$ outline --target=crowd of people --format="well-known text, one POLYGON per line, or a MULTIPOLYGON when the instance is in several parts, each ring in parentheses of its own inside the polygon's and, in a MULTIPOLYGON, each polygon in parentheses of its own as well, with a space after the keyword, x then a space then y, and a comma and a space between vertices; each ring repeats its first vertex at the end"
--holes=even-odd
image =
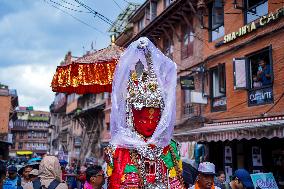
POLYGON ((105 183, 105 179, 104 172, 101 166, 90 164, 86 166, 82 166, 78 171, 72 168, 68 168, 66 163, 60 163, 57 157, 47 155, 37 164, 33 163, 33 164, 26 163, 23 167, 19 169, 14 165, 7 166, 4 162, 0 164, 0 189, 76 189, 101 189, 105 183))
MULTIPOLYGON (((36 164, 27 164, 18 170, 16 166, 12 165, 6 167, 4 163, 0 163, 0 189, 102 189, 106 187, 105 185, 106 179, 104 171, 101 166, 92 164, 80 167, 77 171, 73 168, 68 168, 67 164, 59 162, 58 158, 54 156, 45 156, 41 161, 37 168, 36 164)), ((226 176, 223 171, 215 172, 215 164, 208 162, 201 162, 198 167, 198 172, 194 182, 192 184, 188 183, 189 189, 253 189, 254 187, 249 172, 244 169, 239 169, 235 171, 233 176, 230 181, 226 181, 226 176)))

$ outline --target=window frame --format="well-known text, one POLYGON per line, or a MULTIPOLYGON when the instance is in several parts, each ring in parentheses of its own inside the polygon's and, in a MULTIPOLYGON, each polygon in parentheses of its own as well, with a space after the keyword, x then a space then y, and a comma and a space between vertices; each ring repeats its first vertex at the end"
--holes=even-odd
MULTIPOLYGON (((260 5, 265 3, 266 1, 268 5, 268 0, 260 0, 262 1, 257 4, 253 6, 248 9, 248 0, 243 0, 243 6, 244 4, 243 8, 244 7, 243 11, 244 15, 244 23, 245 25, 250 23, 254 21, 248 22, 247 21, 247 14, 249 11, 250 10, 251 10, 259 6, 260 5)), ((260 16, 258 19, 261 18, 260 16)))
POLYGON ((210 100, 211 112, 219 112, 226 111, 227 109, 227 98, 226 81, 226 64, 224 63, 219 63, 218 65, 211 68, 209 68, 209 77, 210 83, 209 81, 210 100), (219 92, 223 94, 223 95, 216 97, 213 96, 213 72, 216 71, 217 71, 218 79, 220 76, 220 70, 221 65, 224 66, 224 83, 225 88, 224 92, 220 92, 220 79, 218 83, 219 87, 219 92), (223 98, 226 97, 226 105, 217 107, 213 107, 213 104, 214 100, 223 98))
POLYGON ((173 50, 172 54, 171 51, 172 46, 174 48, 173 39, 172 38, 172 34, 170 34, 171 39, 170 39, 167 37, 163 38, 163 52, 166 56, 172 60, 173 60, 174 49, 173 50), (166 50, 167 52, 167 48, 169 51, 169 55, 168 57, 166 50), (169 48, 168 46, 169 44, 169 48))
POLYGON ((271 83, 270 85, 259 87, 260 88, 255 88, 251 87, 252 85, 251 81, 252 83, 251 77, 252 77, 250 72, 251 68, 251 63, 248 61, 248 68, 249 74, 248 72, 249 80, 246 82, 248 82, 247 95, 247 103, 248 107, 252 107, 257 106, 269 104, 274 104, 274 95, 273 91, 274 81, 273 64, 273 58, 272 45, 270 45, 246 55, 247 59, 248 60, 252 57, 262 53, 266 51, 268 51, 268 57, 270 65, 271 83), (250 99, 249 101, 250 93, 259 90, 263 90, 271 88, 272 94, 272 102, 267 102, 256 104, 250 104, 250 99))
MULTIPOLYGON (((191 36, 192 38, 191 33, 195 34, 194 33, 194 30, 192 26, 190 26, 183 22, 180 26, 181 32, 181 40, 182 38, 181 47, 181 60, 183 60, 189 57, 193 56, 194 52, 194 37, 192 43, 190 40, 191 36), (184 45, 184 39, 187 34, 188 40, 188 44, 186 45, 184 45)), ((192 20, 191 18, 191 23, 193 24, 192 20)))
MULTIPOLYGON (((209 38, 209 42, 212 42, 217 40, 221 38, 222 38, 222 36, 218 38, 214 39, 213 40, 213 36, 212 31, 213 33, 216 29, 220 30, 218 29, 223 26, 224 28, 224 32, 223 37, 225 34, 225 23, 223 19, 223 25, 221 25, 217 28, 214 28, 213 30, 212 26, 213 22, 212 21, 213 14, 212 10, 214 5, 215 0, 211 1, 208 5, 208 22, 209 30, 208 28, 209 38)), ((223 12, 224 16, 223 17, 225 16, 224 5, 223 3, 223 12)))
POLYGON ((252 82, 251 78, 252 76, 250 72, 251 68, 251 63, 249 61, 251 58, 252 57, 262 53, 266 51, 268 51, 269 61, 270 65, 271 81, 271 85, 258 88, 257 89, 260 89, 269 87, 273 87, 274 82, 273 65, 273 60, 272 49, 272 45, 270 45, 263 48, 253 52, 245 56, 247 60, 248 78, 249 78, 247 82, 248 86, 247 89, 250 90, 255 90, 255 88, 251 87, 252 86, 252 82))

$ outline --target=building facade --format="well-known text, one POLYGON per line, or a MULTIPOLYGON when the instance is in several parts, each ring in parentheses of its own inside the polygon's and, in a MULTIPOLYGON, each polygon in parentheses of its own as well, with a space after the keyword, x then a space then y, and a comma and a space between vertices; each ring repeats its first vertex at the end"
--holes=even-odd
POLYGON ((19 107, 19 110, 17 110, 17 119, 13 123, 13 127, 11 128, 11 132, 13 136, 13 144, 10 150, 10 157, 21 156, 30 156, 37 155, 41 156, 45 154, 49 151, 49 141, 48 137, 49 119, 49 112, 41 111, 34 111, 32 107, 19 107))
POLYGON ((15 108, 18 106, 18 99, 17 92, 18 91, 9 89, 9 87, 0 83, 0 160, 5 159, 3 160, 7 160, 9 156, 9 147, 12 143, 12 136, 10 131, 10 127, 11 127, 13 122, 16 118, 15 108))
MULTIPOLYGON (((90 160, 98 162, 103 162, 103 148, 108 144, 109 138, 109 131, 107 128, 105 121, 105 115, 104 111, 106 98, 108 98, 108 93, 77 95, 79 94, 70 94, 56 93, 54 101, 50 107, 51 111, 51 124, 50 128, 51 142, 52 147, 50 153, 56 155, 61 159, 64 159, 71 163, 78 164, 90 160)), ((61 65, 66 65, 72 63, 75 59, 69 51, 61 65)), ((87 59, 92 61, 93 52, 89 52, 80 59, 87 59)))
POLYGON ((283 4, 273 0, 245 1, 238 0, 234 1, 223 1, 219 0, 209 1, 198 0, 194 1, 179 0, 173 1, 147 1, 128 19, 133 25, 132 29, 119 34, 116 41, 117 45, 126 46, 141 36, 146 36, 154 42, 165 54, 176 62, 178 68, 177 95, 177 117, 174 137, 182 143, 182 153, 186 159, 196 158, 195 162, 207 160, 215 163, 218 170, 224 170, 228 177, 238 168, 244 167, 252 173, 259 172, 272 172, 278 183, 282 180, 284 163, 283 158, 284 104, 283 93, 284 68, 283 27, 284 22, 283 15, 283 4), (201 157, 192 152, 201 148, 201 157))

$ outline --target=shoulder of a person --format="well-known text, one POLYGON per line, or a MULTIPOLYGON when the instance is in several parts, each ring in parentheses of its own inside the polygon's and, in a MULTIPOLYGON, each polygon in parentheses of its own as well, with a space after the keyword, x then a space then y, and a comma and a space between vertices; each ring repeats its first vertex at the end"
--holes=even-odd
POLYGON ((56 188, 57 189, 68 189, 68 187, 66 183, 65 182, 61 182, 56 188))
POLYGON ((33 183, 31 182, 26 183, 23 187, 23 189, 33 189, 33 183))
POLYGON ((187 189, 194 189, 195 187, 195 185, 192 185, 192 186, 187 189))
POLYGON ((221 189, 221 188, 217 186, 213 186, 216 188, 214 189, 221 189))

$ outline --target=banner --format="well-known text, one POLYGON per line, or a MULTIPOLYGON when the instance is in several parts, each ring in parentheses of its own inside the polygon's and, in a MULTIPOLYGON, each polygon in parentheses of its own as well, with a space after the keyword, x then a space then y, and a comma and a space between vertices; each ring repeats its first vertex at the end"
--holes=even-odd
POLYGON ((255 189, 278 189, 277 183, 276 182, 272 173, 258 173, 256 174, 251 174, 251 176, 254 186, 255 189))

